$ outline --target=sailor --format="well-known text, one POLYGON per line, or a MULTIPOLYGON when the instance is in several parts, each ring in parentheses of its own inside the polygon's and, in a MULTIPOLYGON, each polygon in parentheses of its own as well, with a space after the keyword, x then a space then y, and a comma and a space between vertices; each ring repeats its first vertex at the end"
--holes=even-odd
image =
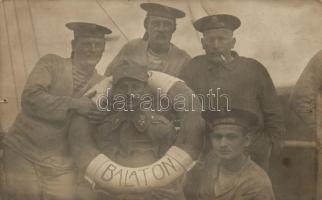
MULTIPOLYGON (((255 59, 239 56, 237 52, 233 51, 236 41, 234 35, 234 31, 241 25, 241 21, 235 16, 224 14, 208 16, 199 19, 194 22, 195 29, 203 34, 201 41, 206 54, 194 57, 183 69, 180 76, 197 95, 202 95, 206 97, 211 91, 215 92, 220 89, 220 97, 216 103, 217 105, 204 109, 211 109, 215 108, 218 111, 222 109, 228 110, 232 107, 245 109, 256 114, 259 118, 259 131, 253 135, 254 144, 249 148, 252 159, 268 171, 270 154, 272 146, 275 153, 279 155, 282 144, 282 136, 285 130, 280 103, 276 93, 276 90, 269 74, 264 66, 255 59)), ((209 105, 211 98, 206 99, 204 105, 209 105)))
POLYGON ((318 99, 321 92, 322 80, 322 50, 320 50, 310 60, 297 81, 292 91, 290 98, 290 106, 303 121, 305 125, 309 128, 309 132, 307 134, 315 135, 317 128, 318 120, 321 114, 318 107, 319 103, 318 99))
POLYGON ((140 65, 147 66, 149 70, 154 70, 163 72, 171 75, 177 77, 182 68, 183 65, 189 61, 191 57, 183 50, 171 43, 172 36, 176 29, 176 19, 185 17, 185 13, 178 9, 155 3, 142 3, 141 8, 147 12, 144 22, 145 34, 143 38, 134 39, 125 44, 123 47, 107 68, 105 74, 107 76, 111 75, 112 70, 124 59, 133 61, 140 64, 140 65))
POLYGON ((167 187, 153 190, 145 193, 117 193, 114 191, 104 191, 104 193, 99 193, 101 187, 92 188, 90 184, 83 178, 87 167, 91 160, 100 154, 105 154, 108 158, 121 165, 129 167, 138 167, 151 164, 161 158, 176 140, 176 131, 171 122, 164 117, 149 109, 142 109, 140 99, 144 95, 152 95, 150 88, 147 84, 148 76, 147 68, 136 63, 125 62, 113 70, 113 77, 111 93, 111 101, 114 113, 106 117, 103 123, 97 126, 89 123, 86 118, 80 115, 74 115, 69 132, 69 139, 72 153, 75 160, 80 171, 81 180, 78 192, 79 199, 98 199, 102 198, 122 200, 127 200, 131 199, 144 200, 170 199, 175 200, 183 198, 183 193, 179 183, 174 183, 167 187), (114 102, 121 100, 116 97, 122 97, 124 104, 114 102))
POLYGON ((191 171, 186 181, 185 190, 186 200, 192 200, 196 199, 201 200, 208 200, 212 199, 221 200, 273 200, 275 199, 270 179, 265 171, 249 158, 244 150, 251 144, 251 135, 257 122, 257 116, 250 112, 238 109, 233 109, 230 111, 223 111, 219 112, 207 111, 202 114, 206 121, 208 130, 207 134, 210 139, 212 149, 207 156, 204 162, 191 171))
POLYGON ((102 80, 103 76, 97 74, 95 67, 100 60, 105 48, 105 35, 110 34, 111 30, 103 26, 91 23, 79 22, 72 22, 65 25, 74 32, 74 38, 71 43, 72 49, 72 54, 70 58, 64 58, 57 55, 51 54, 43 56, 36 64, 28 78, 27 82, 23 91, 21 102, 22 108, 9 132, 4 138, 4 148, 5 192, 8 199, 23 200, 31 200, 54 199, 69 200, 74 199, 75 193, 75 174, 73 162, 69 154, 69 149, 67 143, 67 132, 70 119, 72 113, 76 113, 89 119, 93 120, 97 117, 94 105, 90 99, 91 94, 88 96, 83 96, 86 91, 98 82, 102 80))

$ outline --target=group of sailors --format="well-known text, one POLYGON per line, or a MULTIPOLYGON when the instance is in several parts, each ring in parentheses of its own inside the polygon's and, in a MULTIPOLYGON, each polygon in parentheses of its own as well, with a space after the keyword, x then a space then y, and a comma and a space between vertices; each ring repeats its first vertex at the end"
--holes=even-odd
MULTIPOLYGON (((207 200, 213 199, 234 200, 275 200, 270 178, 267 174, 271 152, 278 154, 283 146, 282 137, 285 131, 282 109, 273 83, 265 67, 255 59, 240 56, 233 49, 236 42, 233 32, 241 26, 241 21, 235 16, 224 14, 213 15, 200 18, 193 23, 194 29, 202 33, 201 41, 205 54, 191 58, 188 53, 171 42, 172 35, 176 30, 177 20, 185 17, 185 13, 178 9, 155 3, 142 3, 141 8, 147 12, 144 22, 145 34, 143 38, 134 39, 125 44, 106 69, 105 76, 98 74, 95 68, 102 56, 105 49, 105 37, 112 32, 109 28, 97 24, 85 22, 72 22, 65 25, 74 32, 74 38, 71 42, 72 50, 70 59, 51 54, 44 56, 39 60, 28 77, 21 99, 22 108, 8 134, 3 138, 4 150, 4 199, 12 200, 73 199, 160 200, 192 199, 207 200), (103 154, 118 164, 130 167, 139 167, 151 164, 161 158, 172 145, 182 145, 193 159, 198 161, 191 170, 172 183, 158 188, 153 188, 143 193, 138 192, 120 193, 116 191, 103 189, 84 178, 90 164, 98 155, 103 154), (96 93, 87 91, 108 77, 112 76, 111 87, 111 97, 122 93, 126 98, 134 94, 138 95, 153 94, 149 80, 151 70, 167 74, 157 85, 173 94, 183 93, 187 95, 191 93, 206 96, 210 90, 219 88, 229 96, 229 105, 224 102, 218 102, 227 106, 214 111, 208 108, 190 112, 158 112, 153 110, 143 111, 138 100, 130 101, 132 112, 124 111, 100 111, 92 100, 96 93), (173 122, 179 120, 179 131, 173 122)), ((320 76, 316 69, 307 69, 311 75, 303 75, 300 81, 306 79, 322 83, 320 79, 312 79, 311 76, 320 76)), ((321 88, 315 82, 309 91, 311 95, 321 88)), ((321 63, 320 55, 311 62, 312 67, 316 61, 321 63)), ((210 105, 207 98, 204 105, 210 105)))

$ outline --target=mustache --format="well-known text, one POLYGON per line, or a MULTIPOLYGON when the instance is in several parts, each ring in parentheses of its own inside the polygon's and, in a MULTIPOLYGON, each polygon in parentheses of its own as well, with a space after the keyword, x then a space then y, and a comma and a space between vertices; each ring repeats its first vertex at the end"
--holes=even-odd
POLYGON ((104 55, 103 54, 103 52, 92 51, 89 51, 85 52, 82 54, 88 57, 96 57, 104 55))
POLYGON ((221 52, 215 50, 211 50, 206 53, 210 56, 212 57, 210 58, 212 58, 219 61, 225 62, 227 61, 225 57, 221 52))
POLYGON ((214 56, 219 56, 217 57, 222 56, 222 54, 219 50, 213 49, 208 49, 208 53, 214 56))

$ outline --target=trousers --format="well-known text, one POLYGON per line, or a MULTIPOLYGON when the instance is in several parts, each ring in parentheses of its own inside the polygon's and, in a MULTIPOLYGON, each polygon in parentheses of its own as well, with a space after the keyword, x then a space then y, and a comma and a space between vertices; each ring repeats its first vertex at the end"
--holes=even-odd
POLYGON ((4 171, 4 200, 75 200, 76 180, 76 176, 74 168, 66 169, 58 169, 40 165, 33 162, 25 158, 18 153, 10 149, 10 147, 5 146, 4 149, 3 167, 4 171))

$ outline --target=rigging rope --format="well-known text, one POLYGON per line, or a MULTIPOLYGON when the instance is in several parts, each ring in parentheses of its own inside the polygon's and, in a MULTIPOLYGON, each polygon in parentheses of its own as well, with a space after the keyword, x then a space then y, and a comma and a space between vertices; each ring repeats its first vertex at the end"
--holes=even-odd
POLYGON ((102 5, 99 1, 100 0, 96 0, 97 3, 101 8, 106 15, 111 21, 113 24, 119 31, 126 40, 129 41, 129 39, 126 35, 118 25, 108 13, 107 11, 102 5))

